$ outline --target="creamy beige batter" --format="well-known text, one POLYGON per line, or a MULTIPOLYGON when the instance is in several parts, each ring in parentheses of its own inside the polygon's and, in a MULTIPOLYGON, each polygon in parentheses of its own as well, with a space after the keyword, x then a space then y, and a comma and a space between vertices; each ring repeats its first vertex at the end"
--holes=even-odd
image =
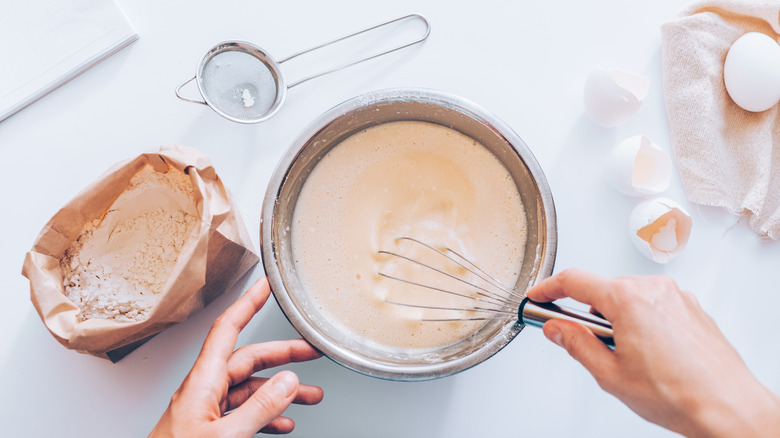
POLYGON ((380 249, 394 251, 433 263, 442 269, 463 276, 467 273, 421 246, 395 239, 407 235, 434 245, 442 245, 458 251, 505 284, 514 285, 521 267, 526 237, 525 215, 518 191, 510 175, 493 154, 474 140, 452 129, 431 123, 403 121, 378 125, 353 135, 331 150, 317 165, 304 185, 294 211, 291 235, 297 273, 314 301, 329 320, 359 335, 384 345, 405 348, 428 348, 450 344, 467 336, 484 325, 484 321, 424 322, 420 318, 449 318, 468 315, 462 312, 413 308, 390 304, 385 301, 463 308, 474 304, 471 300, 409 285, 379 276, 380 272, 448 289, 474 294, 457 282, 404 260, 377 253, 380 249))

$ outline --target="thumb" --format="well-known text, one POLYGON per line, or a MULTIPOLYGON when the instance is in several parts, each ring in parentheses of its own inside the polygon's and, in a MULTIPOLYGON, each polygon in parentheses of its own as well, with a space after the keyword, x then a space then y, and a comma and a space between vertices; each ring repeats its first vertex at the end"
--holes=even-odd
POLYGON ((599 381, 605 376, 609 376, 615 364, 616 359, 613 352, 587 328, 575 322, 562 320, 548 320, 543 327, 543 332, 548 339, 565 349, 571 357, 578 361, 599 381))
POLYGON ((297 375, 290 371, 281 371, 275 375, 254 392, 247 400, 223 419, 229 424, 228 429, 233 431, 238 435, 252 436, 269 423, 282 414, 287 407, 292 403, 298 391, 299 383, 297 375))

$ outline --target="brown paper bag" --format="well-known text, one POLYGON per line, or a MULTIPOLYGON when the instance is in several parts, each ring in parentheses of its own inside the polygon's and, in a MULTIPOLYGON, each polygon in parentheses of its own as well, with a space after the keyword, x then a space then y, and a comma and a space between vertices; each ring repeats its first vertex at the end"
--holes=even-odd
POLYGON ((48 330, 67 348, 116 361, 157 333, 199 311, 230 287, 256 264, 259 260, 232 196, 223 185, 207 157, 197 150, 179 145, 163 146, 132 159, 116 164, 75 197, 46 224, 25 259, 22 274, 30 280, 31 300, 48 330), (176 263, 157 303, 146 320, 135 322, 122 322, 99 318, 81 320, 78 307, 65 296, 60 261, 66 251, 79 236, 85 224, 101 216, 128 186, 132 177, 148 164, 158 171, 167 171, 168 165, 189 174, 195 194, 195 204, 201 220, 182 248, 176 263))

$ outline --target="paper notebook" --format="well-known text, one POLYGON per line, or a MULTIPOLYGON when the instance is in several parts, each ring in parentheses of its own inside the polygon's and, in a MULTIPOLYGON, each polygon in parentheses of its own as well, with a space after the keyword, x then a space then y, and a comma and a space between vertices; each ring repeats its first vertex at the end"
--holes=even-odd
POLYGON ((0 4, 0 122, 34 102, 102 60, 138 39, 137 33, 114 0, 2 0, 0 4))

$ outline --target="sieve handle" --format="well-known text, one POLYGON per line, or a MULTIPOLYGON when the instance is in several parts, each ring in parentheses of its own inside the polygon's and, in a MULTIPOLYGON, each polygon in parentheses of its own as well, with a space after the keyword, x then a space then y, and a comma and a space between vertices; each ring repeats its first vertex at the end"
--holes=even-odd
POLYGON ((589 329, 610 348, 614 349, 614 342, 612 326, 608 321, 595 315, 556 305, 552 303, 545 303, 535 302, 526 298, 522 301, 518 313, 519 320, 524 324, 542 328, 545 322, 551 319, 561 319, 576 322, 584 326, 589 329))
POLYGON ((182 100, 187 102, 196 103, 208 106, 205 101, 189 98, 181 95, 181 89, 186 85, 196 79, 196 76, 192 76, 192 77, 181 84, 176 88, 175 92, 177 97, 182 100))
POLYGON ((391 53, 422 42, 430 35, 430 24, 422 15, 416 14, 411 14, 406 16, 400 17, 356 32, 302 51, 293 54, 279 61, 280 64, 300 56, 364 33, 402 21, 414 19, 420 20, 425 26, 425 33, 419 38, 413 41, 402 44, 382 52, 367 56, 363 58, 340 65, 334 68, 317 73, 290 84, 287 88, 291 88, 315 78, 329 74, 366 61, 391 53))

